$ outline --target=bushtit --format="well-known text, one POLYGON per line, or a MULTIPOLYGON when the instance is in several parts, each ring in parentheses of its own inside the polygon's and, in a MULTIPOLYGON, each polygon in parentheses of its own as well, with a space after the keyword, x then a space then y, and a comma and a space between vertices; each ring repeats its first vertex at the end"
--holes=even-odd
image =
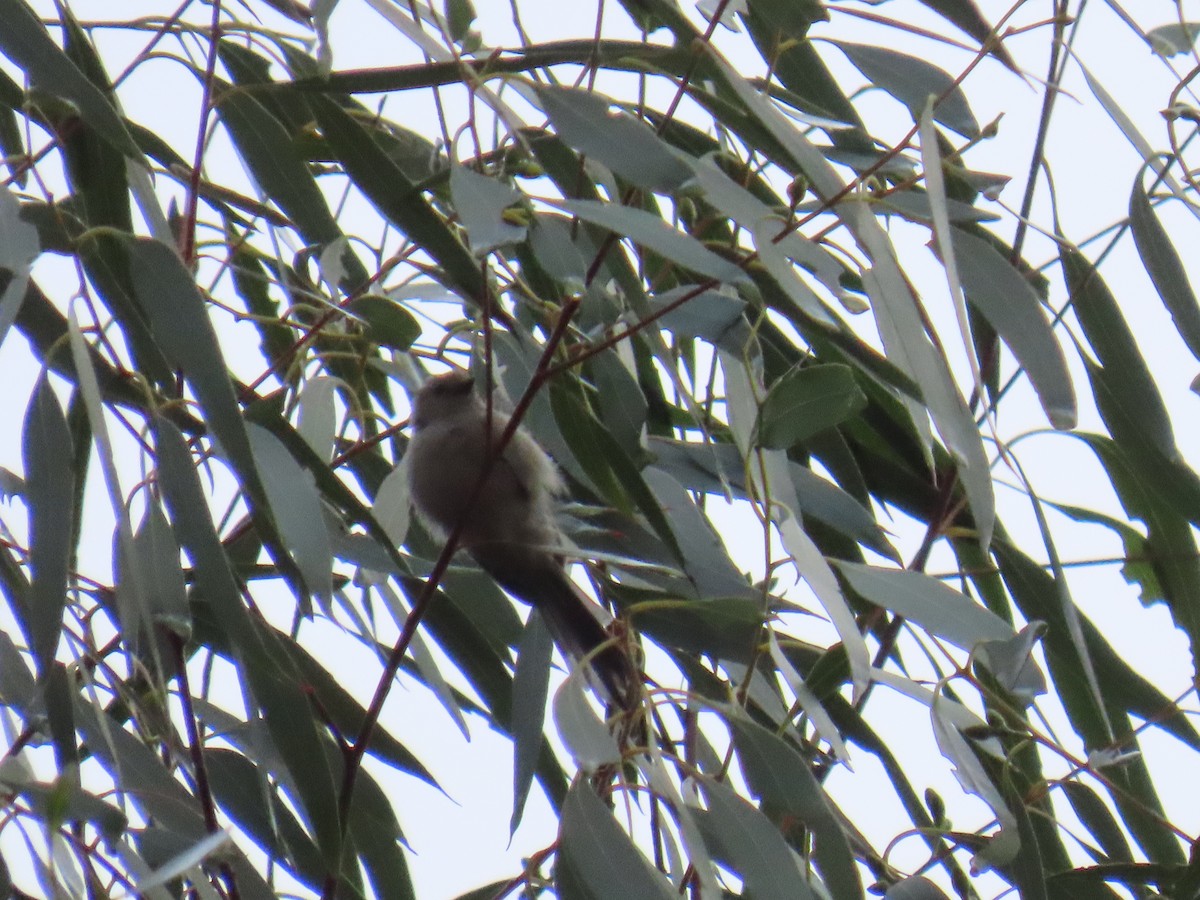
POLYGON ((488 431, 488 407, 473 391, 473 379, 457 370, 427 380, 413 399, 412 423, 416 431, 408 447, 410 491, 415 508, 424 520, 445 536, 459 528, 459 544, 510 594, 536 607, 562 652, 578 660, 588 655, 611 701, 628 708, 636 698, 634 667, 623 649, 616 645, 598 617, 604 613, 570 580, 558 553, 565 541, 555 519, 555 506, 565 486, 555 465, 529 434, 519 428, 497 456, 495 452, 510 418, 493 410, 488 431))

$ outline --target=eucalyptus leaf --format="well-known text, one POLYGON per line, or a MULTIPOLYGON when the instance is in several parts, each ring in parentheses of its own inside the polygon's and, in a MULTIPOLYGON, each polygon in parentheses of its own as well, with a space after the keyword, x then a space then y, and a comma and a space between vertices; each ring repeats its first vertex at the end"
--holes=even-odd
POLYGON ((652 869, 592 789, 586 779, 577 779, 569 794, 561 815, 558 848, 561 870, 557 877, 561 888, 564 879, 582 893, 572 893, 571 896, 610 897, 636 897, 645 900, 669 900, 676 894, 668 881, 652 869))
POLYGON ((836 426, 861 411, 868 400, 856 383, 849 367, 838 365, 795 368, 773 384, 760 412, 758 436, 761 445, 771 449, 787 449, 822 431, 836 426))
POLYGON ((694 238, 673 228, 660 218, 640 209, 597 201, 583 200, 559 200, 556 205, 579 218, 621 235, 667 258, 685 270, 722 282, 735 283, 746 279, 746 274, 734 264, 710 251, 694 238))
POLYGON ((67 601, 68 571, 72 542, 73 479, 70 436, 64 415, 48 378, 43 376, 38 383, 26 414, 22 438, 22 453, 25 465, 25 494, 29 509, 30 554, 31 578, 28 609, 21 610, 39 671, 44 674, 53 662, 61 633, 63 612, 67 601))
POLYGON ((691 175, 688 166, 646 125, 624 112, 610 112, 612 100, 597 92, 564 87, 543 87, 538 90, 537 96, 561 139, 583 154, 597 160, 619 175, 635 184, 653 191, 672 192, 691 175))
POLYGON ((834 42, 873 84, 886 90, 907 106, 915 119, 924 108, 929 97, 939 98, 934 107, 934 118, 939 122, 969 138, 979 135, 979 126, 960 87, 952 77, 943 70, 925 60, 883 47, 838 41, 834 42))
POLYGON ((869 601, 899 614, 955 645, 968 650, 984 641, 1004 641, 1015 637, 1012 627, 990 611, 936 579, 919 572, 896 569, 886 569, 839 561, 834 564, 854 590, 869 601))

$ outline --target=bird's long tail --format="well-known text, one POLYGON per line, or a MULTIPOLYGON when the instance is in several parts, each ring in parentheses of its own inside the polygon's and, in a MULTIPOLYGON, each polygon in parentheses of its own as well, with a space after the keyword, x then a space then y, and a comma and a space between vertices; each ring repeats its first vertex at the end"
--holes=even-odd
POLYGON ((509 593, 537 608, 556 643, 564 654, 577 661, 587 658, 612 702, 627 710, 635 709, 640 699, 640 676, 625 647, 606 629, 597 616, 598 608, 571 580, 555 558, 545 553, 530 553, 509 547, 472 548, 472 554, 480 565, 509 593))

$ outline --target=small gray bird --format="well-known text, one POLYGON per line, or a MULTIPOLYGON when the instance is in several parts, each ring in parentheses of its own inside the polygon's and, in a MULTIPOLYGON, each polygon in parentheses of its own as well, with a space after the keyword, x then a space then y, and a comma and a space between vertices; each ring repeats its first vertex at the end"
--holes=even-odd
POLYGON ((473 379, 465 373, 454 371, 427 380, 413 399, 412 423, 416 431, 408 447, 410 492, 416 510, 435 531, 447 535, 460 525, 460 546, 511 595, 537 608, 561 651, 577 660, 591 653, 591 661, 611 701, 631 709, 637 695, 635 669, 625 651, 614 643, 598 617, 602 612, 570 579, 556 550, 565 544, 555 518, 555 506, 565 487, 556 465, 528 433, 519 428, 484 474, 510 418, 493 410, 489 433, 487 405, 473 390, 473 379))

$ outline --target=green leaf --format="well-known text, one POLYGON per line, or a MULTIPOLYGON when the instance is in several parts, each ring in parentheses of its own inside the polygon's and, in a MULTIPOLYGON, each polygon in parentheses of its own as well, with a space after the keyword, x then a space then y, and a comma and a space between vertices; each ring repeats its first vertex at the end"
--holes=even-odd
POLYGON ((390 798, 368 771, 359 771, 350 817, 349 829, 356 851, 362 860, 373 889, 373 897, 400 900, 414 900, 415 894, 405 855, 404 837, 390 798))
POLYGON ((68 570, 71 555, 73 511, 73 462, 71 440, 65 417, 47 377, 43 375, 38 381, 26 413, 22 439, 22 452, 25 468, 25 494, 29 512, 31 586, 28 608, 24 610, 27 637, 41 673, 45 674, 53 663, 62 626, 62 617, 67 598, 68 570))
POLYGON ((1192 21, 1173 22, 1158 26, 1147 31, 1145 36, 1152 49, 1161 56, 1170 57, 1190 52, 1200 31, 1200 23, 1192 21))
POLYGON ((513 808, 510 820, 510 835, 514 834, 520 822, 543 744, 543 733, 550 672, 554 646, 549 630, 535 607, 531 612, 523 632, 512 684, 513 692, 512 732, 515 749, 514 756, 514 777, 513 808))
POLYGON ((147 504, 143 518, 134 537, 137 558, 145 564, 147 571, 142 573, 153 623, 164 626, 185 640, 191 635, 191 616, 187 598, 185 576, 180 564, 180 548, 160 504, 154 500, 147 504))
POLYGON ((1130 200, 1130 225, 1136 246, 1149 275, 1171 316, 1177 331, 1195 358, 1200 359, 1200 306, 1193 291, 1182 261, 1139 180, 1134 185, 1130 200))
MULTIPOLYGON (((850 135, 839 135, 839 140, 847 146, 870 149, 865 139, 865 128, 857 110, 840 86, 808 35, 810 25, 829 16, 821 4, 808 0, 798 3, 787 0, 770 0, 750 4, 746 22, 755 45, 764 60, 770 61, 772 72, 790 92, 789 102, 804 112, 844 122, 850 135)), ((736 108, 721 117, 727 123, 735 112, 736 108)))
POLYGON ((139 299, 148 316, 156 340, 175 366, 182 370, 192 387, 209 424, 232 466, 251 490, 258 478, 245 427, 217 336, 209 319, 204 299, 191 275, 173 249, 154 239, 138 238, 127 241, 133 283, 139 299))
POLYGON ((691 176, 690 168, 644 123, 623 112, 609 112, 614 100, 598 92, 558 86, 539 87, 537 94, 543 108, 561 139, 580 153, 601 163, 619 176, 643 188, 662 193, 671 193, 691 176))
POLYGON ((726 785, 711 778, 704 778, 700 782, 708 803, 708 811, 695 811, 697 819, 714 856, 726 863, 741 877, 745 890, 757 900, 776 898, 780 900, 807 900, 818 896, 808 886, 796 863, 797 859, 777 828, 760 812, 726 785))
POLYGON ((665 645, 691 652, 710 655, 716 658, 746 663, 752 659, 756 643, 760 635, 765 615, 761 602, 742 597, 695 600, 668 599, 633 605, 630 612, 639 630, 665 645))
POLYGON ((116 781, 117 786, 141 812, 184 842, 195 843, 206 836, 206 828, 198 799, 189 794, 164 766, 153 750, 86 700, 80 698, 76 700, 75 716, 76 724, 89 749, 116 781))
POLYGON ((832 41, 867 78, 870 83, 889 92, 908 108, 914 119, 918 118, 931 97, 942 99, 933 107, 933 116, 935 120, 968 138, 979 136, 979 127, 961 88, 949 74, 925 60, 882 47, 850 43, 841 41, 832 41))
POLYGON ((53 41, 48 32, 28 5, 20 0, 0 0, 0 21, 4 21, 4 28, 0 29, 0 51, 28 75, 35 87, 74 104, 82 118, 110 144, 127 157, 138 160, 141 154, 109 100, 87 78, 53 41))
POLYGON ((309 702, 305 679, 295 667, 286 663, 269 637, 252 626, 227 556, 217 536, 191 457, 179 432, 167 421, 156 417, 154 429, 161 484, 180 543, 192 559, 199 588, 211 605, 236 655, 240 671, 263 710, 277 748, 295 784, 326 863, 334 867, 341 853, 338 808, 332 776, 309 702))
POLYGON ((822 431, 836 426, 862 411, 868 400, 856 383, 852 370, 847 365, 827 364, 794 368, 773 384, 761 409, 758 427, 758 440, 760 445, 770 449, 787 449, 822 431))
POLYGON ((656 319, 659 326, 679 336, 700 338, 714 345, 739 354, 749 338, 750 331, 745 319, 746 304, 742 300, 715 290, 703 290, 697 285, 681 285, 653 296, 650 307, 653 312, 675 307, 656 319))
POLYGON ((212 746, 205 751, 205 761, 214 797, 239 828, 276 860, 280 861, 292 875, 315 891, 320 890, 326 874, 319 851, 287 805, 278 795, 278 790, 255 763, 236 751, 212 746))
POLYGON ((969 302, 982 314, 1010 348, 1032 382, 1045 413, 1056 429, 1072 429, 1077 421, 1076 400, 1071 378, 1061 346, 1055 338, 1041 302, 1029 282, 988 242, 960 229, 950 229, 959 274, 969 302))
POLYGON ((425 198, 422 192, 387 154, 366 128, 331 100, 315 95, 310 97, 313 112, 335 155, 349 177, 385 218, 394 224, 436 261, 445 272, 446 286, 455 289, 469 302, 478 304, 488 290, 472 255, 425 198))
POLYGON ((995 39, 996 29, 988 23, 979 10, 975 0, 920 0, 923 4, 941 15, 973 38, 992 55, 1014 72, 1019 72, 1018 67, 1007 51, 1003 42, 995 39))
POLYGON ((520 206, 525 196, 512 185, 456 164, 451 169, 449 181, 452 199, 460 220, 467 233, 468 242, 477 257, 486 255, 491 250, 523 240, 527 230, 525 226, 513 224, 505 214, 510 208, 520 206))
POLYGON ((686 270, 721 282, 736 283, 746 279, 745 273, 737 266, 706 248, 696 239, 677 230, 657 216, 642 210, 607 202, 580 200, 562 200, 554 204, 584 220, 621 235, 665 257, 686 270))
POLYGON ((899 614, 958 647, 969 650, 982 641, 1005 641, 1015 636, 1012 626, 965 595, 920 572, 874 567, 834 560, 834 565, 855 591, 870 602, 899 614))
POLYGON ((739 597, 761 602, 761 594, 733 561, 713 525, 681 485, 661 469, 650 467, 644 471, 645 482, 652 491, 657 505, 663 513, 681 557, 683 568, 701 600, 739 597))
POLYGON ((641 900, 670 900, 677 895, 670 883, 650 866, 593 791, 587 779, 577 779, 567 797, 560 820, 558 849, 559 859, 556 881, 563 897, 610 898, 614 897, 637 898, 641 900), (573 890, 564 890, 564 884, 570 884, 573 890))
MULTIPOLYGON (((133 231, 130 197, 130 187, 137 185, 139 173, 133 170, 128 171, 121 150, 99 136, 93 127, 78 127, 72 110, 58 124, 73 194, 71 201, 82 213, 84 220, 93 227, 107 225, 126 233, 133 231)), ((64 31, 64 48, 67 55, 112 104, 115 93, 102 61, 88 36, 81 28, 69 10, 60 8, 64 31)))
POLYGON ((24 798, 34 818, 40 820, 48 830, 54 831, 69 823, 88 823, 95 826, 107 841, 117 841, 121 839, 128 825, 126 817, 120 810, 65 778, 52 783, 33 782, 14 778, 15 768, 12 773, 0 773, 0 782, 24 798))
POLYGON ((444 0, 445 15, 451 40, 457 43, 463 40, 467 35, 476 18, 476 12, 471 0, 444 0))
POLYGON ((1109 860, 1116 862, 1133 862, 1133 856, 1127 840, 1119 824, 1108 807, 1094 790, 1077 780, 1064 780, 1059 783, 1059 788, 1065 793, 1072 808, 1082 823, 1096 839, 1109 860))
POLYGON ((832 896, 846 900, 863 897, 863 889, 846 837, 822 788, 799 753, 778 736, 741 716, 729 719, 738 758, 750 789, 762 801, 765 812, 778 823, 782 817, 792 817, 807 827, 815 837, 814 862, 832 896))
POLYGON ((583 771, 592 772, 605 765, 620 764, 621 753, 614 737, 589 704, 583 689, 582 669, 576 668, 555 693, 553 704, 553 716, 561 738, 578 765, 583 771))
POLYGON ((381 296, 368 294, 353 300, 345 306, 348 311, 364 320, 367 324, 366 337, 379 345, 406 352, 421 334, 421 326, 411 312, 397 302, 381 296))
POLYGON ((254 424, 248 424, 247 434, 272 512, 284 542, 293 555, 307 585, 324 605, 331 601, 333 592, 333 559, 328 532, 325 525, 322 504, 311 475, 297 463, 281 442, 269 430, 254 424))
MULTIPOLYGON (((297 151, 290 135, 281 122, 246 89, 230 88, 218 98, 217 107, 222 122, 228 130, 239 152, 261 188, 287 215, 308 242, 323 247, 332 245, 344 236, 314 178, 297 151)), ((368 281, 368 274, 347 244, 340 257, 348 277, 348 288, 356 288, 368 281)))
POLYGON ((0 631, 0 702, 5 706, 16 710, 30 727, 43 716, 41 696, 34 677, 25 658, 18 649, 11 636, 5 631, 0 631))
POLYGON ((1084 435, 1084 439, 1098 455, 1127 513, 1144 521, 1147 526, 1146 550, 1174 622, 1187 633, 1191 645, 1194 664, 1200 665, 1200 554, 1192 527, 1183 511, 1176 508, 1177 498, 1192 486, 1191 481, 1172 489, 1170 467, 1156 464, 1156 459, 1098 437, 1084 435))

